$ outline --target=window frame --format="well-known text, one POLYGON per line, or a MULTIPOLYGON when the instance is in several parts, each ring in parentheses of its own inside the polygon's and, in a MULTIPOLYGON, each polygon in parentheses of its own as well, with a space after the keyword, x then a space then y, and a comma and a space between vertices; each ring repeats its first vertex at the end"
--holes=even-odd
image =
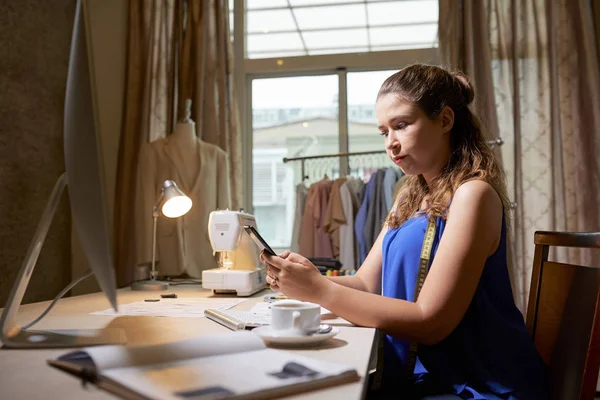
MULTIPOLYGON (((234 0, 234 34, 233 51, 235 59, 234 67, 242 138, 243 208, 253 213, 253 186, 252 177, 253 173, 252 84, 253 79, 285 77, 326 75, 337 74, 339 85, 338 117, 339 125, 339 152, 347 152, 349 147, 347 89, 347 74, 353 72, 362 72, 399 69, 406 65, 418 62, 433 64, 439 64, 438 48, 412 49, 388 51, 377 51, 365 53, 347 53, 254 59, 246 59, 246 46, 245 23, 246 9, 245 0, 234 0)), ((348 174, 347 165, 340 160, 340 175, 348 174)))

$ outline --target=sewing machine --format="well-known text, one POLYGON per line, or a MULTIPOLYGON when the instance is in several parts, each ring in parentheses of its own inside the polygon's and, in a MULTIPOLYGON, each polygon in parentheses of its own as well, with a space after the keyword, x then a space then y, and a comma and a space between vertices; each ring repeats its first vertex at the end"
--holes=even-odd
POLYGON ((245 231, 244 226, 256 226, 256 221, 253 215, 239 211, 224 210, 226 211, 214 211, 210 213, 208 226, 209 238, 214 254, 218 252, 218 268, 202 271, 202 287, 208 289, 212 289, 215 294, 229 294, 234 293, 240 296, 248 296, 264 288, 266 284, 266 271, 260 259, 259 249, 245 231))

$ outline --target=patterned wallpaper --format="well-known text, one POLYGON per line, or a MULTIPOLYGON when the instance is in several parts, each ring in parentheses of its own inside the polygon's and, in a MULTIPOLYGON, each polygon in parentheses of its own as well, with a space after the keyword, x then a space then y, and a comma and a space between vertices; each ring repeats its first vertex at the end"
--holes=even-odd
MULTIPOLYGON (((63 151, 63 111, 70 40, 76 0, 7 0, 0 2, 0 308, 4 305, 42 213, 56 180, 64 170, 63 151)), ((65 192, 34 271, 24 302, 32 302, 53 298, 70 280, 70 217, 67 196, 65 192)))

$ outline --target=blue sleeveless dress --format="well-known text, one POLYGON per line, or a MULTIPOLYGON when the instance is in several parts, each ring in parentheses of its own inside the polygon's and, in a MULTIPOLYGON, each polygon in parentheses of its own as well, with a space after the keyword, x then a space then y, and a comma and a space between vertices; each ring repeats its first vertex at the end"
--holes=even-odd
MULTIPOLYGON (((419 345, 413 389, 425 395, 450 394, 467 399, 497 399, 540 400, 548 398, 546 368, 533 343, 524 323, 523 317, 514 302, 508 273, 506 249, 506 225, 503 219, 500 244, 496 252, 487 259, 477 288, 471 303, 462 320, 450 335, 435 345, 419 345)), ((383 239, 382 260, 382 291, 384 296, 413 301, 420 254, 428 222, 426 213, 419 212, 400 227, 388 231, 383 239)), ((410 343, 384 334, 384 372, 382 385, 386 393, 394 393, 394 388, 406 367, 410 343)), ((447 221, 438 217, 436 221, 436 234, 430 259, 433 260, 447 221)), ((403 393, 396 393, 399 399, 403 393)))

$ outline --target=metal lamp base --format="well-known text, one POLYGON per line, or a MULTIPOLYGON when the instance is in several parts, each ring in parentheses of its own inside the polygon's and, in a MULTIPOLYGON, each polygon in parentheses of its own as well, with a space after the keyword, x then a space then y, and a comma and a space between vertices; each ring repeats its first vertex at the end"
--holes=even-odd
MULTIPOLYGON (((64 174, 59 177, 36 229, 34 236, 0 318, 0 340, 4 348, 68 348, 84 346, 112 344, 126 344, 125 332, 118 328, 109 328, 97 330, 54 330, 50 331, 34 330, 23 330, 17 322, 17 313, 20 306, 29 281, 37 262, 38 257, 67 181, 66 175, 64 174)), ((109 300, 114 301, 115 298, 110 296, 111 290, 107 294, 109 300)), ((109 286, 108 289, 115 290, 109 286)))
POLYGON ((118 328, 107 328, 103 329, 71 330, 37 331, 33 330, 29 331, 22 330, 15 335, 4 339, 3 345, 9 348, 62 348, 86 346, 116 344, 126 344, 126 338, 123 330, 118 328))
POLYGON ((143 281, 137 281, 131 284, 131 290, 142 291, 163 291, 169 289, 169 283, 160 281, 152 280, 147 280, 143 281))

